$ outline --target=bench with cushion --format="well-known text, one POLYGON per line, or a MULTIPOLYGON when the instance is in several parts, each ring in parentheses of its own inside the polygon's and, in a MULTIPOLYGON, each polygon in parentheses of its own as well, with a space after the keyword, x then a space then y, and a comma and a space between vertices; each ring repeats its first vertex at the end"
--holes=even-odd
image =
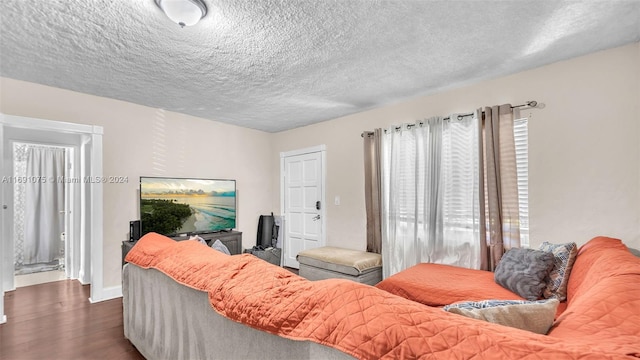
POLYGON ((339 278, 352 280, 357 282, 371 285, 375 285, 382 280, 382 262, 381 255, 362 251, 327 246, 303 251, 296 256, 300 264, 299 275, 310 280, 320 280, 332 278, 339 278))

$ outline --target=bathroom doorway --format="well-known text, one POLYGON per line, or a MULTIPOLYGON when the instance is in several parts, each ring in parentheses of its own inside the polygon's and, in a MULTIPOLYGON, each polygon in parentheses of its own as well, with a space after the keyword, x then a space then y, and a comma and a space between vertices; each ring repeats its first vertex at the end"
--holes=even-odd
POLYGON ((84 284, 83 275, 87 273, 87 247, 83 245, 83 233, 82 226, 87 220, 81 201, 83 184, 75 178, 81 177, 83 144, 86 139, 85 135, 59 131, 5 125, 3 131, 4 168, 3 183, 3 232, 3 286, 5 292, 14 290, 18 287, 65 279, 80 279, 84 284), (39 207, 29 209, 28 205, 35 202, 39 207), (50 187, 56 187, 52 193, 50 187), (54 157, 57 163, 54 167, 54 157))
MULTIPOLYGON (((12 141, 54 144, 71 147, 78 150, 74 153, 75 174, 80 180, 102 176, 103 130, 102 126, 71 123, 10 115, 0 114, 0 175, 4 178, 13 176, 12 155, 12 141)), ((67 224, 68 231, 65 240, 67 244, 74 243, 70 248, 74 254, 64 254, 73 261, 65 263, 65 272, 70 274, 69 278, 76 279, 84 285, 91 284, 89 301, 95 303, 116 297, 115 291, 106 291, 103 285, 103 259, 102 255, 103 243, 103 183, 87 183, 81 180, 79 184, 72 184, 76 189, 69 198, 72 203, 68 208, 72 212, 65 215, 71 217, 67 224)), ((0 219, 0 324, 8 321, 4 309, 4 294, 15 289, 14 281, 13 200, 13 186, 1 186, 0 201, 2 212, 0 219)))

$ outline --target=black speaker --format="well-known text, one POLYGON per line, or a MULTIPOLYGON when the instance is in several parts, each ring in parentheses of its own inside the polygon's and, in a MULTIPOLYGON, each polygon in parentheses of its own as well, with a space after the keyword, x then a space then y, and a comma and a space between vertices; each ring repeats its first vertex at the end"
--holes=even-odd
POLYGON ((136 241, 140 238, 141 232, 141 224, 140 220, 136 220, 134 221, 130 221, 130 236, 129 241, 136 241))
POLYGON ((259 219, 257 235, 257 240, 256 245, 263 248, 263 249, 274 246, 273 241, 274 219, 273 213, 270 215, 260 215, 259 219))

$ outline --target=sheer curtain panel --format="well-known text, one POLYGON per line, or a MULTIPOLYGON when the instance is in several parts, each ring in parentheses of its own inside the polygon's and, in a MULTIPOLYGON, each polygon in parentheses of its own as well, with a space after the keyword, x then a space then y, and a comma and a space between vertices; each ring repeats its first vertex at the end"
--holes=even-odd
POLYGON ((431 118, 420 124, 389 128, 383 136, 382 189, 382 240, 383 276, 387 277, 416 264, 423 262, 439 263, 479 269, 480 263, 480 198, 479 123, 477 117, 464 117, 460 120, 454 114, 449 122, 440 117, 431 118))

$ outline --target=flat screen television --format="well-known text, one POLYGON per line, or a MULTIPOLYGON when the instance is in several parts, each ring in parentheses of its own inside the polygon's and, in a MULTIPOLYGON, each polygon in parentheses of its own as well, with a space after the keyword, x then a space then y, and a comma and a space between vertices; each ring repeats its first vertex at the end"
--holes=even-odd
POLYGON ((236 180, 175 178, 153 177, 140 177, 140 206, 141 236, 150 232, 154 232, 168 236, 174 236, 180 234, 193 234, 215 232, 234 229, 236 225, 236 180))

